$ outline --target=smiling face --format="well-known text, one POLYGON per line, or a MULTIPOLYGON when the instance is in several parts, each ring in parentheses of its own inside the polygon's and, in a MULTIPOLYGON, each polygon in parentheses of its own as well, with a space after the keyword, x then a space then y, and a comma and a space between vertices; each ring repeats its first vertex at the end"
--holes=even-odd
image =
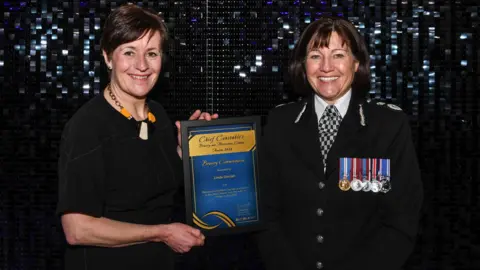
POLYGON ((305 69, 307 80, 316 93, 329 104, 333 104, 346 93, 351 87, 355 73, 358 69, 359 63, 354 57, 346 42, 344 42, 336 32, 332 32, 327 46, 319 48, 312 48, 308 51, 305 62, 305 69))
POLYGON ((116 93, 121 92, 121 95, 136 99, 144 99, 153 87, 157 81, 160 73, 162 60, 161 53, 161 40, 160 33, 156 32, 151 36, 151 32, 147 32, 140 38, 134 41, 122 44, 115 49, 109 57, 104 50, 103 54, 106 64, 111 70, 111 79, 110 83, 112 88, 116 93))

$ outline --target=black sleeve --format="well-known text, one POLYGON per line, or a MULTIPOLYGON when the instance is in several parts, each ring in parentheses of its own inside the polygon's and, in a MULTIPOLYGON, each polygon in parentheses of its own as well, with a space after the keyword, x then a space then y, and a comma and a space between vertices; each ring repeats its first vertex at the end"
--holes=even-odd
POLYGON ((359 266, 353 266, 350 261, 361 261, 363 269, 400 269, 411 253, 413 249, 417 232, 420 210, 423 198, 423 191, 417 159, 411 136, 411 132, 407 118, 404 114, 400 127, 394 139, 389 148, 388 153, 393 153, 391 160, 391 190, 385 194, 380 194, 379 209, 382 225, 379 229, 376 234, 372 236, 368 242, 362 242, 361 246, 354 249, 358 252, 349 255, 349 260, 345 261, 345 265, 338 269, 347 270, 356 270, 359 266))
POLYGON ((281 227, 277 221, 281 216, 282 207, 281 200, 281 184, 277 182, 280 178, 278 175, 279 171, 275 169, 279 166, 274 149, 278 146, 276 142, 279 133, 275 129, 275 117, 272 113, 267 121, 261 143, 262 147, 259 152, 260 170, 261 175, 259 183, 260 188, 262 217, 265 227, 264 229, 256 234, 256 239, 260 253, 262 259, 266 269, 297 269, 299 264, 294 252, 292 252, 292 247, 286 238, 281 227))
POLYGON ((153 111, 158 121, 157 126, 162 129, 166 129, 166 136, 162 140, 162 145, 165 152, 174 171, 175 177, 178 183, 181 187, 184 185, 183 172, 183 166, 182 159, 178 156, 177 149, 178 144, 177 137, 177 131, 176 127, 169 117, 165 109, 160 103, 156 102, 150 102, 149 105, 153 111))
POLYGON ((102 216, 104 203, 103 190, 105 176, 102 146, 94 127, 82 124, 82 121, 76 121, 72 120, 66 125, 62 135, 60 149, 60 155, 58 164, 59 186, 59 198, 57 208, 57 214, 61 215, 65 213, 80 213, 92 216, 98 217, 102 216))
POLYGON ((183 160, 178 156, 177 149, 178 144, 177 137, 177 130, 175 126, 168 116, 163 106, 157 102, 153 102, 151 105, 158 122, 159 120, 158 127, 166 129, 166 136, 162 138, 161 144, 163 150, 167 156, 174 173, 179 188, 177 190, 174 196, 174 205, 172 213, 172 221, 185 223, 186 221, 185 198, 183 166, 183 160))

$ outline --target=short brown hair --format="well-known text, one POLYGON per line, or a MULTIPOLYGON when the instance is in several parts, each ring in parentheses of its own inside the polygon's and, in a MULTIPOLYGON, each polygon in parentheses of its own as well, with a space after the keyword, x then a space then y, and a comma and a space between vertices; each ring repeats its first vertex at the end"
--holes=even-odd
POLYGON ((168 33, 162 17, 153 11, 133 4, 126 4, 117 8, 110 13, 104 25, 103 32, 100 44, 102 50, 110 57, 113 51, 122 44, 134 41, 139 39, 149 32, 152 36, 157 30, 160 34, 161 41, 160 48, 163 48, 165 42, 166 42, 168 33))
POLYGON ((340 17, 335 17, 325 16, 313 22, 304 30, 295 46, 290 59, 289 68, 289 74, 292 86, 297 94, 304 96, 309 95, 313 90, 306 77, 305 70, 305 60, 309 50, 317 48, 328 47, 332 31, 336 32, 343 41, 350 49, 356 61, 360 62, 352 83, 352 90, 364 96, 370 87, 369 56, 365 42, 363 38, 352 23, 345 19, 340 17))

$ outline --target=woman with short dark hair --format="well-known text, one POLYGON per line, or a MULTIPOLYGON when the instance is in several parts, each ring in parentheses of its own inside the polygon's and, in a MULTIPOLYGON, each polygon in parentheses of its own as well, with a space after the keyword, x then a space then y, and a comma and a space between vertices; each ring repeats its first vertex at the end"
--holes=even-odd
MULTIPOLYGON (((59 163, 59 199, 57 208, 68 244, 65 256, 65 269, 101 270, 108 269, 174 269, 173 251, 182 253, 204 244, 204 236, 199 230, 172 220, 174 197, 183 181, 181 164, 172 125, 163 107, 155 101, 146 98, 158 79, 162 64, 162 50, 168 33, 161 17, 154 12, 129 3, 118 8, 107 17, 101 42, 101 49, 110 74, 110 81, 106 89, 79 109, 66 125, 62 135, 59 163)), ((209 119, 219 117, 196 111, 190 119, 209 119)))
POLYGON ((369 58, 365 43, 353 24, 343 18, 323 17, 307 26, 294 48, 289 68, 292 86, 304 97, 301 101, 277 107, 270 113, 265 130, 264 146, 265 152, 261 155, 264 175, 260 182, 262 196, 265 207, 263 212, 269 227, 259 234, 259 245, 267 269, 271 269, 396 270, 400 269, 413 249, 423 194, 420 174, 407 117, 396 105, 368 101, 365 97, 370 85, 369 58))
POLYGON ((352 89, 361 95, 365 95, 370 88, 369 54, 365 43, 362 36, 358 32, 353 24, 348 21, 341 18, 331 17, 324 17, 309 25, 303 32, 299 39, 291 56, 289 67, 289 74, 295 91, 302 96, 309 96, 312 92, 312 85, 306 79, 305 72, 307 57, 308 53, 317 48, 321 48, 328 47, 331 35, 335 33, 339 36, 346 47, 350 49, 350 52, 358 65, 358 69, 355 73, 355 77, 351 85, 352 89))

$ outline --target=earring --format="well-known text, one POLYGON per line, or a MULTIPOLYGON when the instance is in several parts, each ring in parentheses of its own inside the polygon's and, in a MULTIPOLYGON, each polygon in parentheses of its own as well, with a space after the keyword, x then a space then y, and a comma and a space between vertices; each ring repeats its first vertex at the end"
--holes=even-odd
POLYGON ((108 69, 111 70, 112 70, 112 67, 111 66, 107 66, 108 69))

